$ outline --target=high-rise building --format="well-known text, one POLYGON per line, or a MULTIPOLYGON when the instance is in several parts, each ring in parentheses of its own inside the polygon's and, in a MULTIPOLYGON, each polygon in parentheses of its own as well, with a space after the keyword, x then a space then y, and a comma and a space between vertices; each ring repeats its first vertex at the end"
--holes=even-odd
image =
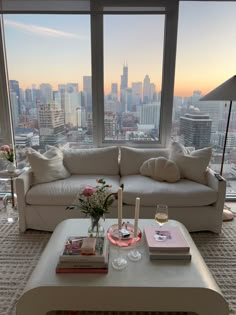
POLYGON ((86 109, 87 114, 89 111, 91 114, 92 110, 92 77, 90 76, 83 76, 83 87, 84 99, 83 97, 84 102, 84 106, 86 109))
POLYGON ((146 75, 143 82, 143 103, 149 103, 151 98, 151 84, 150 79, 148 75, 146 75))
POLYGON ((126 91, 128 87, 128 65, 123 65, 123 74, 121 75, 120 92, 120 101, 122 105, 125 105, 126 103, 126 91))
POLYGON ((142 102, 142 82, 133 82, 132 85, 132 105, 140 105, 142 102))
POLYGON ((39 137, 40 135, 40 145, 41 149, 45 150, 47 144, 48 145, 55 145, 62 142, 64 139, 64 114, 62 110, 60 108, 55 102, 50 102, 52 103, 43 104, 39 104, 38 109, 39 137))
POLYGON ((47 104, 47 103, 52 101, 53 98, 52 87, 50 84, 46 83, 42 83, 41 85, 40 83, 40 100, 42 104, 47 104))
POLYGON ((111 99, 113 100, 117 100, 118 98, 118 84, 116 83, 112 83, 111 86, 111 99))
POLYGON ((13 80, 9 80, 10 94, 11 92, 15 93, 17 101, 17 106, 18 114, 21 114, 21 101, 20 94, 19 81, 13 80))
POLYGON ((184 116, 180 117, 180 133, 183 137, 184 145, 187 146, 193 147, 197 149, 203 148, 211 145, 211 131, 212 121, 209 116, 209 115, 199 113, 197 114, 185 114, 184 116))

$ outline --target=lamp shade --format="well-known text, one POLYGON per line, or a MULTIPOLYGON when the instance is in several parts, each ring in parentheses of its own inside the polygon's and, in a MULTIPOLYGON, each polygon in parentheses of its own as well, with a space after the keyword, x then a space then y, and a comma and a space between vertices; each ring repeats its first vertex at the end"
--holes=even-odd
POLYGON ((200 101, 205 101, 216 100, 221 101, 219 100, 226 101, 232 101, 236 100, 236 75, 235 75, 229 79, 210 92, 200 99, 200 101))

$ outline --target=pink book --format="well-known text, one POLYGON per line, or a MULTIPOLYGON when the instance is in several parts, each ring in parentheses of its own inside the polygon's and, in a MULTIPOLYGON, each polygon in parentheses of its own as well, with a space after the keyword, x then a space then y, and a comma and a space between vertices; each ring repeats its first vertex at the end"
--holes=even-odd
POLYGON ((144 227, 144 232, 149 250, 157 252, 189 252, 190 248, 188 243, 181 230, 179 227, 167 226, 163 226, 162 228, 149 225, 144 227), (157 239, 159 236, 163 237, 163 241, 158 241, 157 239))

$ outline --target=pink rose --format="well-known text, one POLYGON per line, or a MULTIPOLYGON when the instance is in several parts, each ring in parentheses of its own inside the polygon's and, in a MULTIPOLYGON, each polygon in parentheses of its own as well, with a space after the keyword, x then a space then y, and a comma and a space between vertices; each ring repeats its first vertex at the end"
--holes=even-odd
POLYGON ((87 197, 91 196, 92 195, 93 195, 95 189, 93 188, 95 187, 88 186, 84 188, 82 194, 87 197))
POLYGON ((1 151, 10 152, 10 147, 7 145, 2 145, 0 149, 1 151))

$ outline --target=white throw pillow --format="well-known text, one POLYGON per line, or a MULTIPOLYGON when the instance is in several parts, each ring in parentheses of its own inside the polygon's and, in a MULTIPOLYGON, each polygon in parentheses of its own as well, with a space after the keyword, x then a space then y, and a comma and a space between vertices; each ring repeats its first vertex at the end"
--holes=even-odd
POLYGON ((50 146, 50 149, 43 154, 43 155, 36 151, 31 148, 27 153, 28 160, 30 164, 33 174, 33 180, 34 184, 37 184, 49 182, 57 180, 66 178, 70 176, 70 174, 67 170, 63 164, 63 155, 62 151, 55 147, 50 146))
POLYGON ((158 181, 176 182, 181 179, 180 178, 180 174, 179 170, 177 166, 173 161, 169 160, 164 157, 161 157, 157 158, 152 158, 145 161, 140 168, 140 171, 141 175, 148 176, 158 181))
POLYGON ((186 148, 177 142, 173 142, 171 145, 169 159, 176 163, 180 171, 181 177, 203 184, 207 184, 206 175, 206 171, 210 161, 212 154, 212 148, 210 147, 205 148, 193 151, 189 153, 186 148))

